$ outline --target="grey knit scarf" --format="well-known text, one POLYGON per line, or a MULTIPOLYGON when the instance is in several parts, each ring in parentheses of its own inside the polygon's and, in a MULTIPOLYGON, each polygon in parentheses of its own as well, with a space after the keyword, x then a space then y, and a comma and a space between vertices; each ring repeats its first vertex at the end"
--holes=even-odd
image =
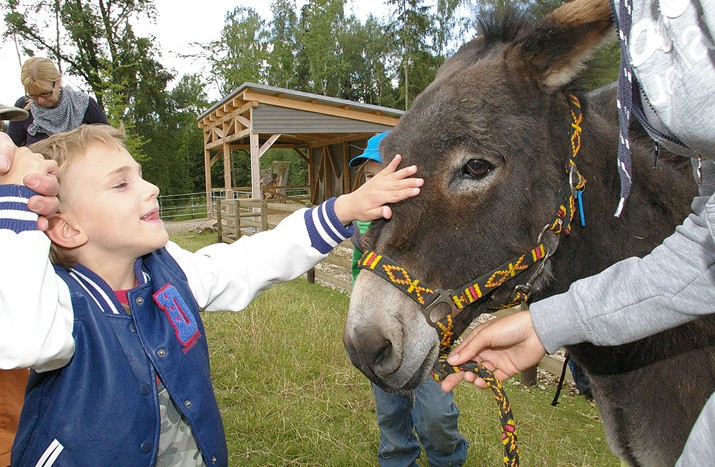
POLYGON ((83 120, 89 104, 89 96, 81 91, 77 91, 67 86, 61 88, 60 93, 60 97, 56 106, 52 108, 47 108, 40 106, 31 100, 30 109, 33 118, 33 122, 28 128, 28 133, 34 136, 38 131, 50 135, 70 130, 79 127, 83 120))

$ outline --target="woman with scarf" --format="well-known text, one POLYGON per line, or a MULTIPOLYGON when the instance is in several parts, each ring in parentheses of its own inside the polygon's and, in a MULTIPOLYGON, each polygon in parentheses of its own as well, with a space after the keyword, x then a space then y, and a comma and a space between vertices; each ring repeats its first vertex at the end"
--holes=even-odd
POLYGON ((83 92, 74 89, 68 86, 62 86, 62 77, 54 64, 50 59, 42 57, 30 57, 21 67, 21 81, 25 90, 25 95, 16 102, 14 106, 28 110, 30 116, 22 121, 14 121, 9 123, 7 132, 17 146, 26 146, 46 138, 50 135, 71 130, 83 124, 99 123, 108 124, 107 118, 95 99, 83 92))

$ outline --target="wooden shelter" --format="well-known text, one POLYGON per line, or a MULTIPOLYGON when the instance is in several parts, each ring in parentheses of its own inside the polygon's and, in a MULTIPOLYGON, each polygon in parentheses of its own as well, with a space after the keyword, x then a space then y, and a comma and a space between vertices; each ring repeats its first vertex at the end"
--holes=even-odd
POLYGON ((352 191, 358 184, 358 172, 349 170, 348 161, 362 152, 369 137, 392 128, 404 112, 399 110, 313 94, 251 83, 245 83, 199 116, 198 123, 204 134, 204 160, 207 200, 211 213, 211 167, 221 159, 223 163, 225 198, 233 198, 231 152, 232 148, 250 150, 251 198, 261 198, 260 159, 269 148, 291 148, 306 161, 308 168, 308 192, 311 204, 317 204, 328 198, 352 191))

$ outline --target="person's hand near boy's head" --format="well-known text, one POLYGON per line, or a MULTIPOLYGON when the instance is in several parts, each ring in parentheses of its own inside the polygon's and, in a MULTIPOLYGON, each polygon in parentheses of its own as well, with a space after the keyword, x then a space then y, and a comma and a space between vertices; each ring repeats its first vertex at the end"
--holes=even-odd
POLYGON ((339 220, 344 224, 348 224, 354 220, 365 221, 371 221, 381 218, 389 219, 392 215, 392 211, 388 204, 395 203, 419 194, 424 179, 411 177, 417 172, 417 167, 413 165, 398 170, 397 168, 402 160, 402 155, 396 155, 386 167, 374 176, 367 179, 365 183, 356 190, 350 193, 341 196, 336 199, 334 209, 339 220))
POLYGON ((47 217, 58 211, 60 201, 57 197, 59 185, 56 176, 58 171, 56 162, 44 159, 42 155, 34 153, 25 147, 17 148, 10 138, 4 133, 0 133, 0 184, 24 185, 39 194, 30 198, 28 202, 28 208, 39 215, 38 224, 38 230, 47 230, 48 224, 47 217))

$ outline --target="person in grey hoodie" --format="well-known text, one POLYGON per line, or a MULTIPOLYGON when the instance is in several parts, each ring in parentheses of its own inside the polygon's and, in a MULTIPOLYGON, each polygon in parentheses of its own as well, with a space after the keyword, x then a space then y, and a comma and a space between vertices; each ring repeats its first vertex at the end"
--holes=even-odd
MULTIPOLYGON (((715 0, 623 0, 611 6, 617 16, 623 57, 619 91, 619 110, 627 123, 630 111, 658 144, 679 155, 692 158, 699 193, 692 201, 692 212, 670 237, 645 257, 626 259, 594 276, 575 282, 567 292, 530 304, 530 310, 489 322, 477 328, 453 350, 448 362, 457 366, 473 358, 496 370, 496 376, 503 379, 536 364, 546 352, 552 353, 562 346, 584 342, 607 346, 625 344, 715 312, 715 146, 715 0)), ((715 394, 710 396, 693 427, 677 465, 715 465, 715 394)), ((627 198, 630 181, 628 150, 619 149, 619 167, 622 177, 622 198, 615 215, 628 208, 627 198)), ((485 382, 472 373, 457 373, 446 378, 442 385, 444 390, 452 390, 463 378, 485 389, 485 382)))

